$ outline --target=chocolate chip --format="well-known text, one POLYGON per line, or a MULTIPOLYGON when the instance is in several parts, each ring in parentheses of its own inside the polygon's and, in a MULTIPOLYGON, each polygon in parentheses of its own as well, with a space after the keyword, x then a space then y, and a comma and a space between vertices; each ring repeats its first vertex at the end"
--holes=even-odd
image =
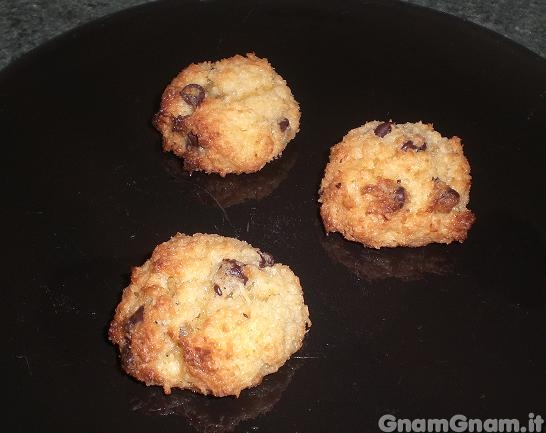
POLYGON ((458 192, 452 188, 448 187, 441 192, 438 197, 436 204, 436 210, 443 212, 449 212, 452 208, 458 204, 460 200, 460 196, 458 192))
POLYGON ((416 150, 417 152, 426 150, 427 147, 426 143, 421 144, 423 145, 417 146, 410 140, 408 140, 401 146, 401 150, 406 151, 411 149, 412 150, 416 150))
POLYGON ((226 268, 226 275, 232 276, 240 279, 245 285, 249 278, 244 274, 243 268, 244 264, 234 259, 224 259, 223 262, 229 264, 229 267, 226 268))
POLYGON ((222 292, 223 293, 221 288, 216 284, 214 284, 214 289, 215 293, 219 296, 222 296, 222 292))
POLYGON ((406 199, 406 189, 399 184, 401 184, 400 180, 395 181, 391 179, 380 178, 376 184, 366 185, 361 189, 362 193, 366 195, 370 195, 369 202, 366 212, 370 214, 383 215, 395 212, 399 210, 404 206, 406 199))
POLYGON ((434 212, 448 213, 459 203, 460 199, 460 194, 443 181, 437 178, 433 178, 434 184, 432 194, 430 210, 434 212))
POLYGON ((173 118, 172 122, 172 126, 171 128, 173 132, 182 132, 186 129, 185 122, 185 121, 188 116, 177 116, 173 118))
POLYGON ((417 145, 416 147, 411 140, 408 140, 402 145, 401 150, 406 151, 410 149, 414 150, 417 149, 417 145))
POLYGON ((259 251, 260 259, 259 266, 260 268, 269 267, 273 266, 275 263, 273 256, 270 254, 265 252, 259 251))
POLYGON ((198 148, 200 147, 198 137, 197 135, 191 132, 187 132, 186 135, 186 149, 189 150, 193 149, 198 148))
POLYGON ((279 127, 282 133, 283 132, 284 132, 289 128, 290 124, 289 120, 286 118, 284 118, 278 122, 279 127))
POLYGON ((143 320, 144 310, 144 306, 142 305, 126 320, 125 325, 128 330, 132 329, 135 325, 143 320))
POLYGON ((391 122, 386 122, 379 124, 374 130, 375 135, 376 135, 382 138, 386 135, 391 132, 392 128, 391 126, 391 122))
POLYGON ((404 188, 400 185, 394 192, 393 198, 395 205, 392 210, 395 211, 401 209, 404 205, 406 197, 406 193, 404 188))
POLYGON ((193 83, 185 86, 180 92, 180 94, 185 102, 195 108, 201 104, 205 97, 205 91, 202 86, 193 83))
POLYGON ((130 370, 134 362, 133 354, 131 349, 132 335, 134 327, 140 322, 143 321, 144 315, 144 305, 141 305, 133 314, 126 319, 123 326, 124 334, 124 343, 121 347, 121 362, 125 369, 130 370))

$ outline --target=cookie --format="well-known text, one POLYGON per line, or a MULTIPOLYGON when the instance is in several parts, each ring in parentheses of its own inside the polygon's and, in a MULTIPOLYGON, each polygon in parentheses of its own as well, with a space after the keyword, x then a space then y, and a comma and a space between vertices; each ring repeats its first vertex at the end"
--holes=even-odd
POLYGON ((159 112, 154 117, 153 124, 163 136, 163 149, 183 158, 185 169, 191 172, 197 170, 224 175, 231 173, 237 174, 257 172, 268 162, 280 155, 289 141, 293 139, 299 129, 300 114, 299 107, 286 83, 267 61, 248 53, 245 57, 240 55, 214 62, 192 64, 180 72, 164 91, 159 112))
POLYGON ((168 241, 156 247, 150 259, 141 266, 133 269, 130 285, 126 288, 109 329, 109 339, 119 347, 122 366, 127 373, 149 385, 160 385, 168 395, 172 388, 182 388, 216 396, 239 395, 242 389, 257 385, 265 375, 276 372, 294 352, 299 349, 310 323, 299 280, 288 266, 274 263, 273 257, 240 240, 207 234, 196 234, 192 236, 177 234, 168 241))
POLYGON ((416 123, 397 124, 390 122, 371 121, 361 127, 351 130, 340 143, 332 148, 319 193, 320 211, 326 232, 339 232, 349 240, 357 241, 374 248, 404 246, 415 247, 435 243, 463 242, 475 218, 472 212, 467 209, 471 180, 469 164, 463 153, 462 143, 458 137, 444 138, 430 124, 416 123))

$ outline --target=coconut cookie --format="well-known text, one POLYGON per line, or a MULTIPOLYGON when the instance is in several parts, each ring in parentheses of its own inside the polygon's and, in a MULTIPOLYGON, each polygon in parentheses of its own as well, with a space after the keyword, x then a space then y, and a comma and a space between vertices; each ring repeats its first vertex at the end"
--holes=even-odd
POLYGON ((332 147, 320 190, 321 214, 326 232, 339 232, 349 240, 357 241, 374 248, 404 246, 415 247, 433 243, 463 242, 475 218, 472 212, 467 209, 471 180, 469 164, 463 153, 462 143, 458 137, 444 138, 429 124, 417 123, 396 124, 391 122, 370 121, 361 127, 351 130, 340 143, 332 147))
POLYGON ((149 385, 160 385, 168 395, 172 388, 183 388, 217 396, 238 395, 242 389, 257 385, 265 375, 276 372, 294 352, 300 348, 310 321, 299 281, 289 267, 274 262, 272 256, 257 249, 242 241, 217 235, 197 234, 190 236, 178 234, 168 241, 156 247, 150 259, 141 266, 133 269, 130 284, 124 291, 109 330, 109 339, 119 347, 122 366, 127 373, 149 385))
POLYGON ((279 156, 299 130, 300 113, 298 105, 285 81, 275 71, 266 59, 262 59, 248 53, 245 57, 238 55, 215 62, 192 64, 178 74, 164 91, 159 112, 155 115, 153 123, 163 137, 163 149, 171 152, 184 159, 184 167, 190 171, 199 170, 224 176, 229 173, 251 173, 260 170, 266 163, 279 156))

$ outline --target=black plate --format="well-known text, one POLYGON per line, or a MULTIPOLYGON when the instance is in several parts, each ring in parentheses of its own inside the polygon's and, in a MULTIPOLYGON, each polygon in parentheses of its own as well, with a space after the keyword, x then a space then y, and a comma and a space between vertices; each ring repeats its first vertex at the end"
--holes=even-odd
POLYGON ((527 423, 528 413, 544 411, 545 336, 544 279, 545 249, 544 162, 546 61, 486 30, 428 10, 392 2, 329 2, 328 7, 306 2, 169 2, 152 3, 87 25, 39 48, 0 74, 0 120, 3 148, 4 288, 4 395, 9 402, 1 423, 3 431, 110 432, 258 431, 262 432, 377 431, 377 420, 387 412, 399 418, 448 418, 458 413, 470 417, 517 418, 527 423), (107 342, 106 329, 132 266, 142 263, 155 246, 177 232, 212 232, 238 237, 267 250, 299 274, 314 323, 301 351, 261 386, 243 393, 240 399, 213 399, 178 390, 167 398, 156 388, 146 388, 121 372, 114 347, 107 342), (433 123, 444 136, 462 136, 474 176, 470 203, 478 218, 465 244, 373 251, 323 233, 317 206, 317 190, 329 150, 346 132, 370 119, 390 119, 400 122, 421 120, 433 123), (283 157, 256 175, 222 178, 198 174, 187 178, 174 157, 161 153, 159 137, 150 124, 164 86, 186 64, 251 51, 268 58, 289 83, 303 110, 301 130, 283 157))

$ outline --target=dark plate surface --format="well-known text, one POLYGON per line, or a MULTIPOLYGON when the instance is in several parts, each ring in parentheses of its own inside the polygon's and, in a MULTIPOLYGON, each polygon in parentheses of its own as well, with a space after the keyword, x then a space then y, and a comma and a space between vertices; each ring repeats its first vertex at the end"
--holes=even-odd
POLYGON ((3 149, 3 264, 8 280, 3 287, 4 395, 9 399, 1 425, 8 432, 185 432, 258 431, 262 432, 377 431, 377 420, 387 412, 399 418, 448 418, 458 413, 469 417, 517 418, 526 423, 530 412, 545 412, 545 187, 546 61, 492 33, 450 17, 408 5, 388 2, 332 2, 328 7, 308 2, 168 2, 146 5, 88 25, 38 49, 0 73, 0 120, 3 149), (238 237, 272 253, 300 276, 314 324, 300 352, 261 386, 243 393, 240 399, 211 399, 180 390, 164 397, 158 388, 146 388, 121 372, 114 347, 107 342, 106 330, 132 266, 143 263, 155 246, 177 232, 211 232, 238 237), (465 244, 371 251, 335 236, 325 237, 318 214, 317 191, 330 146, 338 142, 347 131, 369 120, 390 118, 398 122, 431 121, 444 136, 460 135, 472 168, 471 206, 478 218, 465 244), (192 62, 217 59, 251 51, 268 58, 290 85, 303 110, 301 130, 282 157, 258 174, 223 179, 199 174, 187 178, 174 157, 161 153, 160 139, 150 122, 164 87, 179 70, 192 62))

